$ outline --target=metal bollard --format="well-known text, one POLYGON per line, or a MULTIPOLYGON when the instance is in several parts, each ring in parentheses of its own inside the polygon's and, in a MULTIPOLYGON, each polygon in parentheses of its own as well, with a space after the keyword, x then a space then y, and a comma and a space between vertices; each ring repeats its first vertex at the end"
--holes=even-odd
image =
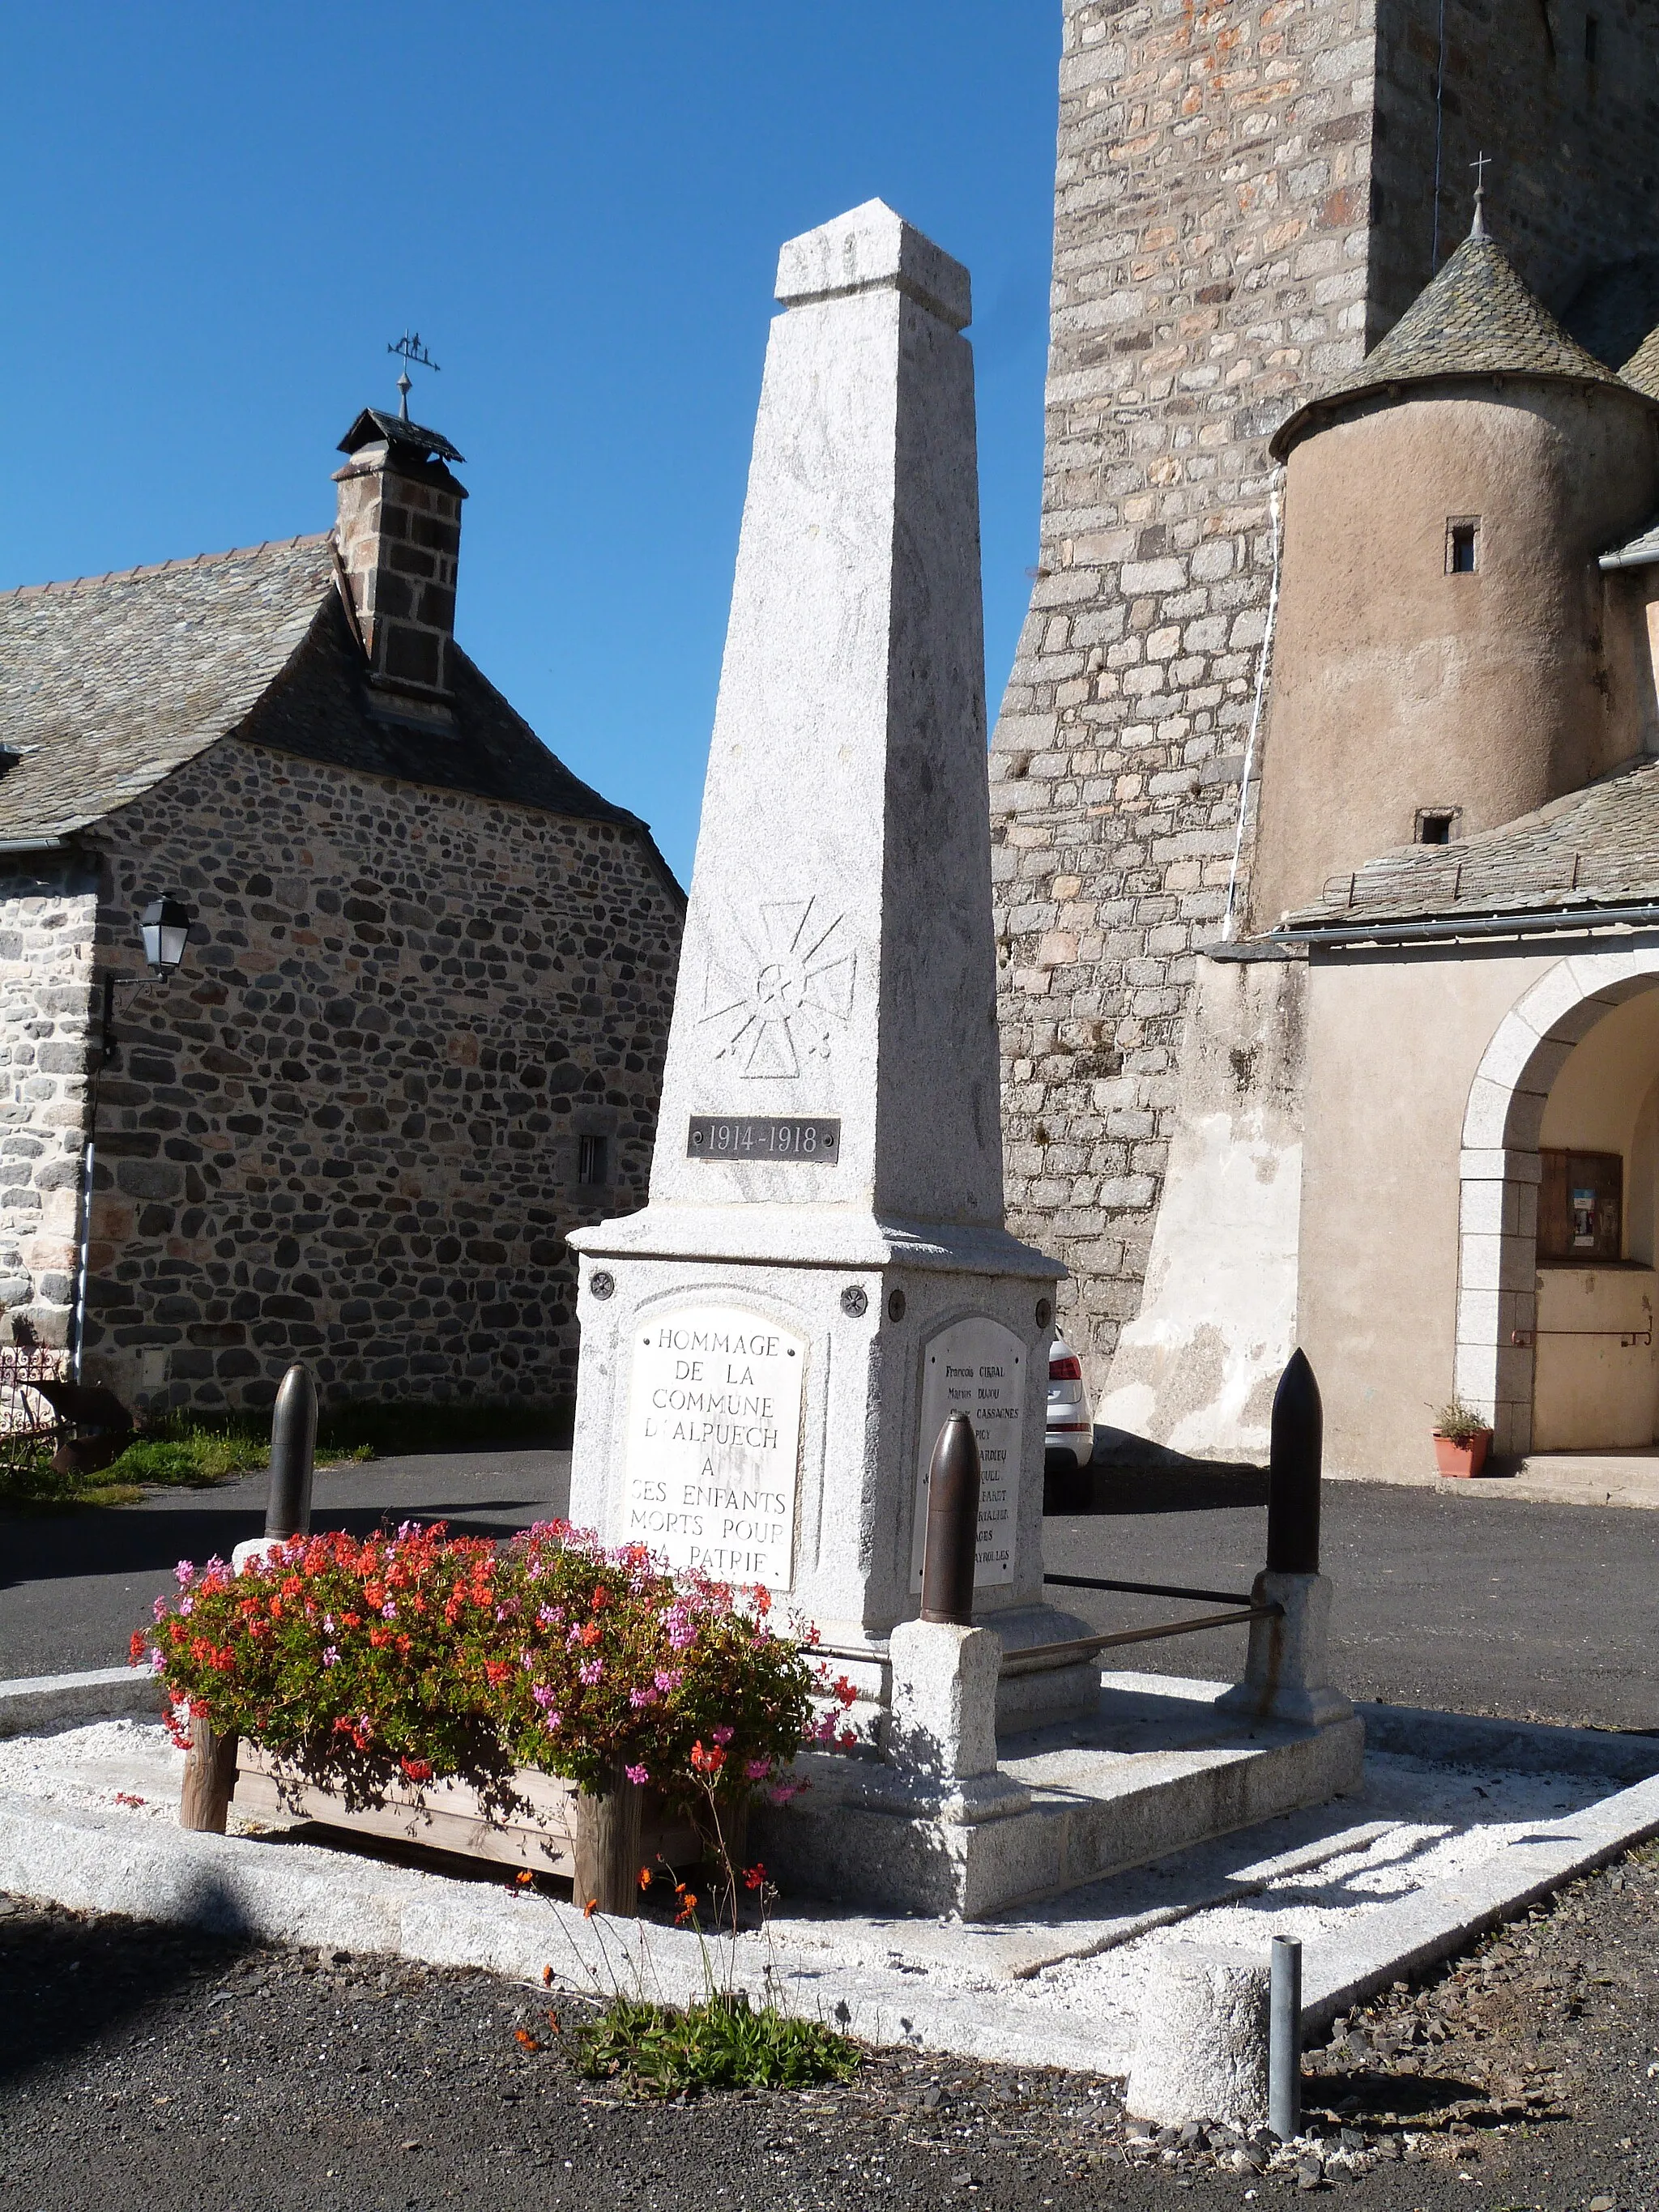
POLYGON ((316 1389, 307 1367, 296 1362, 287 1370, 276 1395, 272 1421, 269 1498, 264 1532, 267 1538, 286 1539, 309 1532, 318 1408, 316 1389))
MULTIPOLYGON (((315 1388, 307 1367, 297 1362, 288 1370, 277 1391, 273 1413, 268 1502, 264 1534, 267 1543, 309 1533, 318 1406, 315 1388)), ((238 1738, 221 1735, 200 1717, 194 1719, 181 1796, 180 1826, 189 1830, 224 1834, 236 1783, 238 1738)), ((233 1564, 264 1547, 251 1543, 238 1547, 233 1564)))
POLYGON ((1317 1382, 1304 1352, 1295 1350, 1279 1380, 1272 1410, 1267 1569, 1269 1573, 1316 1574, 1319 1571, 1322 1408, 1317 1382))
POLYGON ((1268 2128, 1283 2142, 1290 2142, 1301 2132, 1301 2030, 1302 1946, 1299 1940, 1276 1935, 1271 1944, 1268 2091, 1268 2128))
POLYGON ((964 1413, 950 1414, 937 1438, 930 1465, 923 1561, 921 1620, 927 1622, 971 1626, 981 1488, 981 1462, 972 1424, 964 1413))

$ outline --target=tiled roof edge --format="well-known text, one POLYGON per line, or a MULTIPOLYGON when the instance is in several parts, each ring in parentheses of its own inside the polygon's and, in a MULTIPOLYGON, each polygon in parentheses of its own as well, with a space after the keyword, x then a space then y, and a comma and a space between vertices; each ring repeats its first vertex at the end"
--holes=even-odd
POLYGON ((70 594, 81 589, 161 574, 171 571, 183 571, 249 556, 269 550, 325 544, 332 536, 332 532, 297 533, 288 538, 264 541, 222 551, 136 566, 129 569, 12 587, 0 592, 0 601, 54 594, 70 594))

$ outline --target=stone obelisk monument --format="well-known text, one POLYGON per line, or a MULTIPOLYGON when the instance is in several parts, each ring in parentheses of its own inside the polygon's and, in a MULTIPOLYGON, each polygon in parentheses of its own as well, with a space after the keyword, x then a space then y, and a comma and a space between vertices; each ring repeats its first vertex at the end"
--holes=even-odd
POLYGON ((975 1613, 1017 1645, 1066 1632, 1042 1601, 1041 1503, 1048 1349, 1058 1266, 1005 1231, 988 821, 974 399, 968 271, 876 200, 783 247, 757 422, 647 1208, 571 1237, 580 1255, 581 1347, 571 1516, 616 1541, 643 1540, 671 1560, 787 1592, 830 1642, 878 1666, 887 1632, 917 1610, 927 1460, 949 1412, 973 1414, 984 1464, 975 1613))

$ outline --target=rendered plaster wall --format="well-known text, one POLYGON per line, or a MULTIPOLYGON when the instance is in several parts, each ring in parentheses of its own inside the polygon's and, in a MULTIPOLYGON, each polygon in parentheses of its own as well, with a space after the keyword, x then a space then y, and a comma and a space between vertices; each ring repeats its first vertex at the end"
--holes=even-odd
MULTIPOLYGON (((1601 67, 1582 67, 1583 15, 1542 8, 1446 0, 1443 70, 1435 0, 1064 0, 1047 428, 1038 575, 993 744, 991 775, 1010 1227, 1066 1261, 1063 1323, 1099 1389, 1121 1324, 1137 1311, 1176 1120, 1176 1072, 1197 946, 1219 935, 1239 819, 1243 766, 1273 565, 1267 435, 1315 386, 1357 364, 1431 276, 1437 131, 1441 258, 1469 226, 1469 161, 1486 150, 1491 227, 1558 308, 1594 264, 1650 245, 1659 0, 1603 11, 1601 67)), ((1254 805, 1245 806, 1239 886, 1249 889, 1254 805)))
POLYGON ((1650 1267, 1590 1268, 1543 1267, 1539 1269, 1532 1449, 1646 1449, 1653 1443, 1659 1397, 1659 1352, 1653 1342, 1656 1290, 1659 1279, 1650 1267))
POLYGON ((1296 1340, 1302 1140, 1303 1025, 1307 963, 1298 961, 1216 962, 1199 962, 1164 1205, 1160 1206, 1140 1311, 1121 1334, 1096 1419, 1190 1455, 1222 1457, 1266 1454, 1273 1393, 1296 1340))
POLYGON ((1450 386, 1372 409, 1299 441, 1287 462, 1282 588, 1252 900, 1252 923, 1265 929, 1376 854, 1413 842, 1419 808, 1453 809, 1459 838, 1509 822, 1640 752, 1647 725, 1632 638, 1609 639, 1609 617, 1628 595, 1610 602, 1595 556, 1642 528, 1659 502, 1659 414, 1633 395, 1513 381, 1450 386), (1478 518, 1476 571, 1447 573, 1451 519, 1478 518))
POLYGON ((73 1296, 79 1185, 89 1060, 88 1044, 96 903, 96 878, 77 857, 43 855, 15 860, 0 878, 0 1310, 3 1337, 61 1346, 68 1340, 73 1296))
POLYGON ((101 957, 142 975, 134 911, 160 885, 182 892, 200 915, 184 969, 123 1006, 121 1062, 103 1082, 87 1365, 134 1406, 265 1406, 291 1358, 310 1362, 325 1398, 552 1402, 572 1395, 576 1364, 575 1282, 565 1231, 643 1203, 676 965, 679 909, 654 863, 625 829, 333 769, 228 738, 99 827, 107 852, 99 927, 101 957), (577 1182, 580 1135, 605 1137, 611 1166, 602 1187, 577 1182))
MULTIPOLYGON (((1326 1466, 1342 1474, 1379 1474, 1431 1470, 1433 1414, 1453 1396, 1460 1249, 1460 1153, 1471 1084, 1493 1032, 1524 992, 1559 960, 1559 954, 1462 950, 1451 953, 1326 955, 1309 963, 1298 1334, 1323 1394, 1326 1466)), ((1533 1325, 1531 1248, 1516 1318, 1533 1325)))

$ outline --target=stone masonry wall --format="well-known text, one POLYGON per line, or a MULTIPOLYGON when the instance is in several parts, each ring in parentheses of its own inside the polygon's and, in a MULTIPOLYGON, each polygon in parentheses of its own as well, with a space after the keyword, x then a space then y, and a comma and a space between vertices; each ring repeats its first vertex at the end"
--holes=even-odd
POLYGON ((120 1060, 103 1081, 87 1365, 137 1408, 267 1405, 289 1361, 306 1358, 325 1398, 552 1402, 574 1395, 578 1330, 567 1229, 643 1204, 677 962, 681 911, 658 866, 624 828, 347 772, 226 738, 99 828, 106 866, 99 926, 100 957, 141 976, 135 913, 156 890, 180 891, 199 914, 184 969, 122 1004, 120 1060), (578 1182, 580 1138, 602 1139, 609 1154, 602 1187, 578 1182))
POLYGON ((69 1339, 74 1285, 82 1150, 87 1097, 88 1017, 93 985, 96 877, 80 857, 43 855, 14 860, 0 878, 0 1307, 6 1314, 5 1336, 63 1347, 69 1339))
POLYGON ((1274 473, 1264 441, 1300 397, 1356 364, 1430 276, 1438 80, 1443 258, 1468 227, 1474 152, 1492 155, 1487 202, 1498 234, 1513 210, 1519 264, 1561 305, 1590 262, 1630 251, 1646 215, 1640 159, 1656 165, 1649 116, 1659 0, 1633 0, 1619 13, 1620 88, 1605 64, 1588 91, 1562 58, 1571 34, 1583 58, 1583 14, 1553 0, 1556 60, 1525 7, 1449 0, 1443 76, 1434 0, 1064 0, 1051 336, 1041 549, 1031 605, 994 738, 991 773, 1010 1227, 1066 1261, 1061 1324, 1100 1384, 1123 1322, 1136 1313, 1163 1182, 1195 949, 1221 934, 1237 839, 1237 915, 1247 916, 1257 752, 1240 836, 1241 787, 1273 568, 1274 473), (1629 186, 1631 196, 1600 231, 1590 219, 1629 186))

